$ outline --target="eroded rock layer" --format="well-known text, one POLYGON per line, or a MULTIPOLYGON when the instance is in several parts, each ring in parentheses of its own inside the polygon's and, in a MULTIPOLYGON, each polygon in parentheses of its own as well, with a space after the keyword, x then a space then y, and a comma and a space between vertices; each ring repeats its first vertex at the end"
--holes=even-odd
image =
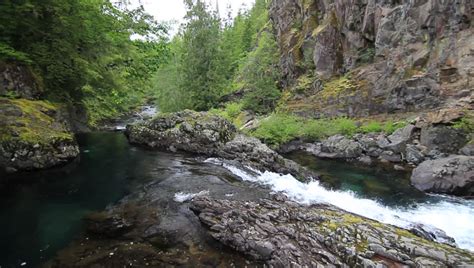
POLYGON ((474 41, 473 14, 474 6, 472 1, 447 1, 425 0, 418 1, 346 0, 329 1, 321 0, 273 0, 270 13, 276 33, 281 55, 280 64, 287 87, 284 107, 291 111, 310 116, 334 115, 363 116, 388 112, 406 112, 435 109, 442 107, 472 108, 474 61, 473 47, 474 41))
POLYGON ((201 222, 208 226, 211 236, 222 243, 249 256, 253 259, 264 262, 271 267, 412 267, 449 267, 467 265, 474 265, 474 256, 470 252, 425 240, 405 230, 381 223, 348 213, 332 206, 319 204, 310 206, 305 206, 289 201, 284 197, 279 195, 271 199, 246 202, 241 201, 217 200, 207 197, 197 197, 192 202, 192 208, 199 216, 201 222))

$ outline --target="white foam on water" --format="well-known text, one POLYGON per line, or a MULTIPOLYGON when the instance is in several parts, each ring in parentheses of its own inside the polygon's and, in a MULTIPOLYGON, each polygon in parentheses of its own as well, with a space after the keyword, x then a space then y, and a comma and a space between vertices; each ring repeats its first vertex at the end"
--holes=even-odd
MULTIPOLYGON (((222 165, 230 171, 244 180, 253 182, 268 186, 274 191, 283 193, 293 200, 302 204, 323 203, 331 204, 350 212, 385 223, 395 225, 403 228, 414 223, 420 223, 433 226, 446 232, 446 234, 454 238, 459 247, 474 251, 474 201, 447 197, 444 201, 429 203, 423 203, 419 204, 413 208, 393 208, 385 206, 374 200, 359 197, 354 193, 350 191, 341 191, 329 190, 321 186, 318 181, 313 181, 305 183, 299 181, 291 175, 282 175, 270 172, 266 172, 262 173, 255 171, 257 175, 253 175, 238 168, 221 162, 222 165)), ((213 159, 207 162, 217 162, 213 159)))
POLYGON ((174 197, 174 201, 181 203, 183 203, 192 199, 197 196, 201 196, 209 194, 209 191, 202 191, 198 193, 187 193, 181 192, 175 193, 174 197))

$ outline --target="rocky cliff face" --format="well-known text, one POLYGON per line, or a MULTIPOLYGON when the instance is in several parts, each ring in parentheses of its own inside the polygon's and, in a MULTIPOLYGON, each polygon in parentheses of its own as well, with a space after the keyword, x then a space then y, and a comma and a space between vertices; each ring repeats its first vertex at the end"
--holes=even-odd
POLYGON ((283 72, 286 91, 284 102, 289 111, 311 116, 336 115, 363 116, 391 112, 400 113, 436 109, 443 107, 460 110, 472 108, 474 87, 474 2, 467 0, 454 1, 418 0, 338 0, 334 1, 322 0, 273 0, 270 13, 281 51, 280 65, 283 72))

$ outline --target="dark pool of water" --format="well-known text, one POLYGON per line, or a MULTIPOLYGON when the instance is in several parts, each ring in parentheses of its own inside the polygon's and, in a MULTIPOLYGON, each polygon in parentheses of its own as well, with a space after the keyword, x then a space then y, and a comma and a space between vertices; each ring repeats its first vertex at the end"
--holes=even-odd
POLYGON ((404 171, 398 171, 382 166, 366 166, 332 160, 325 160, 319 159, 305 152, 295 152, 287 155, 287 157, 321 174, 321 181, 329 188, 337 190, 350 191, 357 193, 359 197, 378 200, 382 204, 389 206, 401 206, 406 207, 415 204, 433 199, 433 198, 419 191, 410 185, 410 172, 404 171))
POLYGON ((149 151, 131 147, 122 133, 92 133, 77 137, 81 147, 80 161, 63 168, 48 171, 11 175, 1 179, 0 191, 0 267, 34 267, 52 257, 60 249, 66 246, 75 236, 79 235, 82 229, 82 217, 89 212, 103 210, 108 205, 117 201, 130 192, 131 188, 148 180, 168 176, 164 170, 174 167, 178 170, 183 156, 149 151))

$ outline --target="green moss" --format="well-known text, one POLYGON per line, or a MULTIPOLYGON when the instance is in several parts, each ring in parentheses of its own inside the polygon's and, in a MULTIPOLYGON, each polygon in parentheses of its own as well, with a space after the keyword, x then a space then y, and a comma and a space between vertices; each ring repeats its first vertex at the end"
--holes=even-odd
POLYGON ((24 99, 8 100, 4 98, 0 98, 0 105, 1 109, 19 109, 21 112, 21 116, 1 115, 0 119, 5 126, 0 129, 0 141, 17 140, 35 144, 41 144, 48 143, 60 140, 63 141, 69 141, 73 140, 73 135, 67 131, 61 123, 57 122, 49 115, 56 113, 59 107, 47 101, 33 101, 24 99))
POLYGON ((457 121, 452 124, 452 127, 456 129, 461 130, 472 135, 473 132, 474 134, 474 114, 470 113, 467 113, 466 115, 457 121))
POLYGON ((354 93, 358 87, 357 86, 351 79, 350 75, 348 75, 337 78, 325 83, 323 89, 320 93, 320 95, 323 99, 327 100, 331 98, 336 98, 340 95, 347 95, 351 93, 354 93))

